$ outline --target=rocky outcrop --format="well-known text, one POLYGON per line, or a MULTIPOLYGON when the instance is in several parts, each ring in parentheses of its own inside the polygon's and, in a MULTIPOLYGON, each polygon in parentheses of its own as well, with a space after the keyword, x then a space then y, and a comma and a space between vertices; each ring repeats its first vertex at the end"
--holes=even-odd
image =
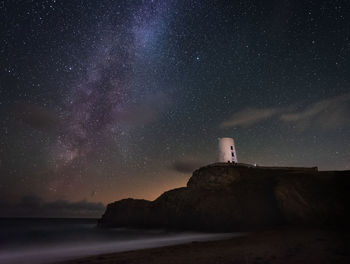
POLYGON ((147 227, 146 224, 148 222, 148 218, 151 212, 150 213, 152 203, 150 201, 137 199, 125 199, 109 204, 108 205, 102 219, 101 218, 100 224, 104 227, 147 227))
POLYGON ((187 187, 180 188, 168 191, 152 202, 143 200, 126 199, 109 204, 98 224, 102 227, 130 227, 191 229, 217 231, 231 231, 261 229, 285 224, 296 225, 319 225, 336 226, 344 223, 348 220, 345 216, 345 202, 349 195, 347 191, 350 184, 350 172, 318 172, 316 168, 279 168, 257 167, 227 164, 214 164, 196 170, 188 182, 187 187))
POLYGON ((311 174, 305 174, 301 173, 282 176, 277 178, 278 181, 274 190, 276 198, 279 204, 279 208, 283 215, 286 223, 302 225, 335 226, 345 226, 348 220, 346 212, 347 207, 347 202, 350 197, 349 193, 350 181, 350 171, 342 172, 322 172, 311 174))

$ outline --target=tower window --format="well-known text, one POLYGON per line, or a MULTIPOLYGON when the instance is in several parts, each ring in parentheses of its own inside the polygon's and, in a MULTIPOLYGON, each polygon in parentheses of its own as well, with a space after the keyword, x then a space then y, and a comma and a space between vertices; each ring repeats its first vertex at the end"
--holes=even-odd
POLYGON ((232 151, 231 153, 232 157, 234 157, 234 153, 232 151))
POLYGON ((233 150, 233 146, 229 147, 232 149, 230 150, 233 150))

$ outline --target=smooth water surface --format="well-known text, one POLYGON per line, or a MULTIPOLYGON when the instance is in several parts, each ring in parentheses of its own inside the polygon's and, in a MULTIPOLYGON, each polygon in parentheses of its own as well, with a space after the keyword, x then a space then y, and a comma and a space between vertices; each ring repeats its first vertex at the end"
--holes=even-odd
POLYGON ((115 229, 100 229, 96 227, 97 223, 97 219, 34 219, 19 218, 15 219, 0 219, 0 264, 17 264, 50 263, 70 259, 104 253, 109 253, 179 244, 195 241, 205 241, 222 239, 242 235, 241 233, 210 233, 188 232, 171 232, 163 230, 159 230, 115 229))

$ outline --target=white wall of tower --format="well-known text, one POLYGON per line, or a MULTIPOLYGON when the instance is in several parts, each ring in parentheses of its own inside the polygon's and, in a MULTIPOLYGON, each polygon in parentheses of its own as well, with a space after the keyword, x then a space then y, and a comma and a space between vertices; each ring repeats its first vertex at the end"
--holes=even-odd
POLYGON ((236 163, 238 162, 233 138, 219 138, 218 141, 218 162, 223 162, 227 163, 228 162, 232 162, 236 163))

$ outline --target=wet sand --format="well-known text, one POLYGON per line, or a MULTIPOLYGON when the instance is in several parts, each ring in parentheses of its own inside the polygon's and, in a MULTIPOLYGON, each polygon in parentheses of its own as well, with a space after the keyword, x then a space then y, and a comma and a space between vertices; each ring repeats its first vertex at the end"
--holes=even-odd
POLYGON ((60 262, 66 264, 80 264, 84 263, 91 264, 142 264, 149 263, 162 264, 185 263, 197 264, 230 263, 252 263, 256 264, 261 263, 318 263, 350 263, 349 246, 349 233, 331 230, 284 228, 278 229, 251 233, 244 237, 238 237, 226 240, 203 242, 196 242, 180 245, 141 250, 99 255, 68 261, 60 262))

